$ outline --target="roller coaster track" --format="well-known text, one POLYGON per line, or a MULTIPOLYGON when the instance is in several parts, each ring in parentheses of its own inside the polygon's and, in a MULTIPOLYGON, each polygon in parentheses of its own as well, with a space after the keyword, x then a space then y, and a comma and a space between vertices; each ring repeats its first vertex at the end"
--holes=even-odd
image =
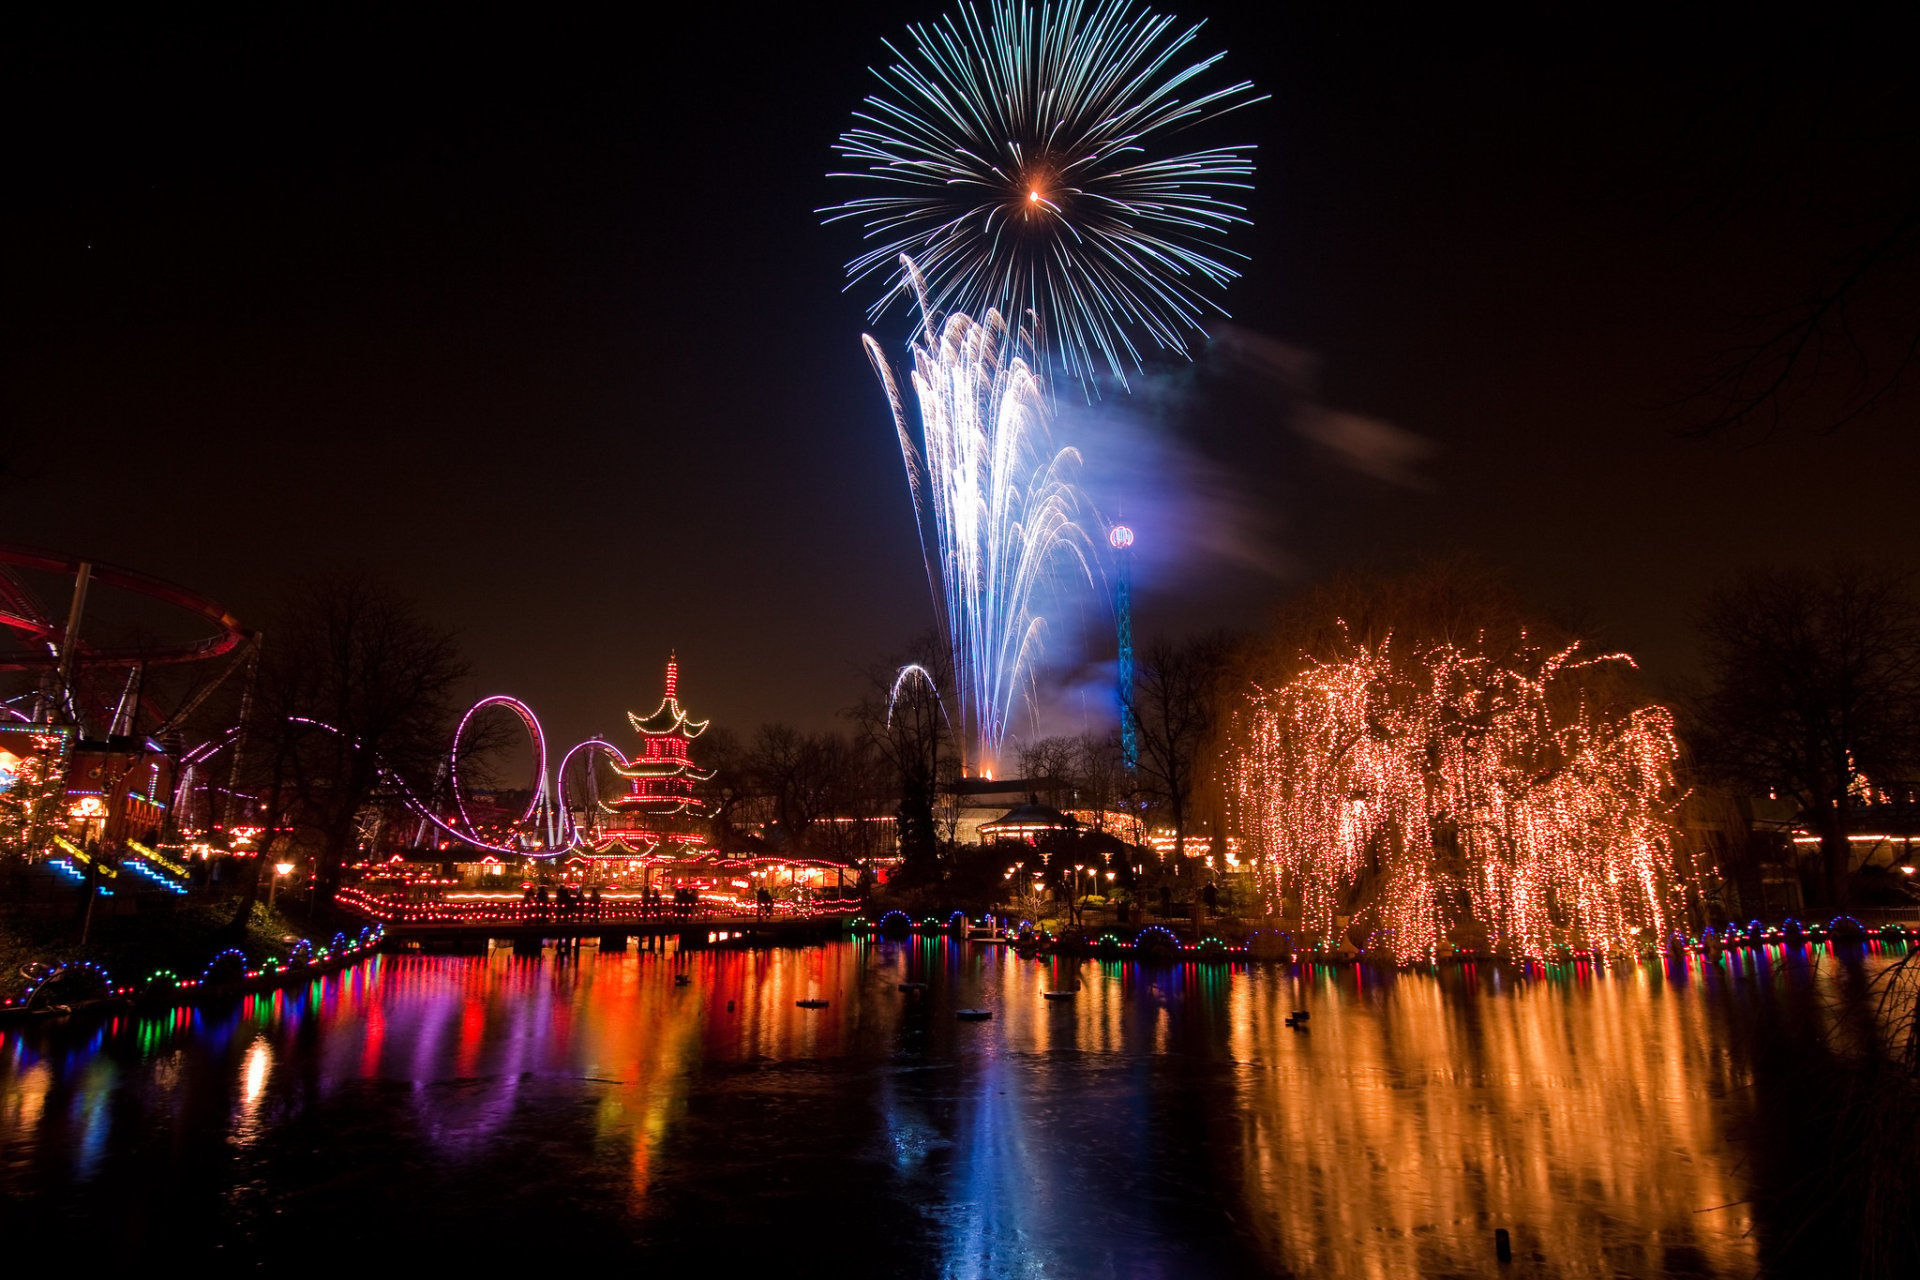
MULTIPOLYGON (((451 813, 431 797, 423 797, 405 778, 375 757, 381 780, 423 824, 442 836, 478 850, 517 857, 553 858, 591 845, 587 833, 575 822, 565 789, 566 770, 579 754, 601 754, 623 764, 625 759, 613 745, 595 736, 571 747, 549 775, 545 733, 530 707, 509 695, 493 695, 476 702, 459 720, 442 774, 449 784, 451 813), (534 755, 534 776, 528 804, 515 824, 524 834, 505 841, 483 835, 461 790, 462 749, 475 716, 494 707, 514 712, 528 732, 534 755)), ((173 799, 175 811, 183 813, 206 768, 220 751, 231 746, 240 734, 236 727, 183 753, 173 799)), ((366 749, 350 733, 316 718, 293 716, 287 722, 338 736, 356 750, 366 749)), ((598 797, 581 797, 589 805, 598 797)))

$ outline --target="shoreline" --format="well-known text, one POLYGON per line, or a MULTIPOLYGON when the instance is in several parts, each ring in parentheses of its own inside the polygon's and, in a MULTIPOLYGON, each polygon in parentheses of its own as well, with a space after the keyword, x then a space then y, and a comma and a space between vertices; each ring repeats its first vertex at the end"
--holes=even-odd
POLYGON ((40 1019, 95 1014, 121 1009, 162 1011, 290 987, 311 979, 346 970, 377 953, 385 940, 385 927, 376 923, 363 928, 351 938, 341 931, 322 949, 305 938, 293 947, 286 962, 271 956, 256 968, 248 968, 244 954, 233 948, 221 952, 211 959, 198 978, 183 979, 167 970, 158 970, 140 984, 117 985, 104 967, 88 961, 67 962, 49 967, 23 996, 0 1000, 0 1026, 40 1019), (97 984, 100 994, 76 1000, 63 999, 58 983, 97 984), (238 977, 224 977, 237 967, 238 977))
MULTIPOLYGON (((1130 942, 1110 929, 1098 935, 1034 933, 969 940, 959 912, 945 921, 929 916, 915 922, 896 910, 871 921, 859 916, 847 921, 843 938, 869 941, 944 938, 1008 947, 1020 955, 1175 964, 1300 964, 1383 967, 1398 970, 1437 967, 1440 963, 1509 965, 1523 970, 1567 965, 1606 966, 1700 956, 1709 959, 1775 947, 1792 948, 1839 944, 1920 944, 1920 928, 1892 923, 1871 930, 1842 915, 1824 925, 1802 926, 1795 921, 1728 930, 1725 934, 1673 940, 1668 947, 1635 952, 1571 952, 1558 960, 1460 952, 1407 965, 1370 951, 1293 950, 1280 945, 1281 930, 1260 930, 1235 944, 1210 935, 1196 943, 1184 941, 1168 925, 1144 925, 1130 942), (1273 945, 1259 945, 1262 935, 1274 939, 1273 945)), ((26 1025, 45 1019, 94 1016, 122 1011, 149 1013, 195 1007, 288 987, 347 970, 383 951, 408 951, 377 922, 350 938, 341 932, 322 950, 303 939, 286 962, 271 957, 256 968, 246 968, 238 950, 223 951, 193 980, 160 971, 139 985, 114 985, 103 967, 82 960, 52 967, 25 996, 0 1000, 0 1027, 26 1025), (60 1000, 53 984, 70 979, 97 982, 100 994, 75 1001, 60 1000), (217 976, 226 961, 241 964, 236 977, 217 976)), ((762 947, 792 946, 792 941, 756 940, 762 947)), ((834 940, 816 937, 801 945, 834 940)))
MULTIPOLYGON (((1598 965, 1695 955, 1716 958, 1725 953, 1822 943, 1920 943, 1920 926, 1891 923, 1871 928, 1843 913, 1822 924, 1803 924, 1793 917, 1771 926, 1755 921, 1718 932, 1710 928, 1698 936, 1672 934, 1665 945, 1632 951, 1568 950, 1560 956, 1528 957, 1457 949, 1409 963, 1394 959, 1390 953, 1362 948, 1295 947, 1287 930, 1259 928, 1233 943, 1212 934, 1192 942, 1164 923, 1119 927, 1135 932, 1131 941, 1116 929, 1054 933, 1042 930, 973 941, 1008 946, 1023 954, 1188 963, 1360 964, 1397 969, 1452 963, 1496 963, 1520 966, 1577 964, 1598 965)), ((957 911, 944 920, 931 915, 916 921, 896 909, 871 921, 859 916, 848 923, 851 936, 879 939, 942 936, 968 940, 969 919, 957 911)))

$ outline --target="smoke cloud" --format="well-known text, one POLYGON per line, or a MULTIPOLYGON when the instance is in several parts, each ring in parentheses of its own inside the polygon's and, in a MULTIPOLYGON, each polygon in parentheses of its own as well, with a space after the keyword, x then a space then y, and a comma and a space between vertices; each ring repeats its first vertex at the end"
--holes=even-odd
POLYGON ((1097 729, 1113 722, 1114 578, 1119 566, 1105 539, 1112 525, 1130 527, 1136 637, 1255 625, 1288 583, 1304 577, 1305 565, 1289 547, 1290 522, 1304 526, 1328 500, 1317 493, 1344 475, 1410 492, 1434 487, 1424 470, 1437 451, 1429 439, 1382 419, 1322 402, 1318 389, 1321 358, 1304 348, 1235 325, 1220 325, 1193 363, 1156 367, 1088 403, 1064 389, 1055 405, 1054 441, 1077 449, 1083 458, 1079 485, 1089 508, 1080 516, 1094 549, 1095 591, 1062 578, 1040 609, 1047 620, 1046 655, 1031 696, 1037 724, 1016 724, 1016 737, 1097 729))

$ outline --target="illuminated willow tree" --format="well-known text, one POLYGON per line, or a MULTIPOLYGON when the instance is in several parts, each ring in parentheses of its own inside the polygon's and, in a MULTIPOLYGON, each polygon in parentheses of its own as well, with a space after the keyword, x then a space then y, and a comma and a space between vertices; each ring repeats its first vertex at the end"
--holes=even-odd
POLYGON ((1439 626, 1429 617, 1397 630, 1381 616, 1354 626, 1336 616, 1303 643, 1280 646, 1230 718, 1225 764, 1233 810, 1271 909, 1297 923, 1300 938, 1333 941, 1344 916, 1403 964, 1460 946, 1527 958, 1559 954, 1560 947, 1609 953, 1659 939, 1684 923, 1694 872, 1676 820, 1678 747, 1671 712, 1636 700, 1624 675, 1633 667, 1626 655, 1587 655, 1576 641, 1541 640, 1510 616, 1478 629, 1449 609, 1439 626))

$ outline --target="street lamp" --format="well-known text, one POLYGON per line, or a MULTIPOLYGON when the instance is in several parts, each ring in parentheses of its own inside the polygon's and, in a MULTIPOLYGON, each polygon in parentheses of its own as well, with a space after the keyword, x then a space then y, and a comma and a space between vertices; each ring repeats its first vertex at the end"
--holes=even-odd
POLYGON ((281 879, 289 875, 294 868, 294 864, 290 862, 279 862, 274 864, 275 876, 270 882, 268 906, 270 912, 273 908, 275 893, 277 886, 281 879))

